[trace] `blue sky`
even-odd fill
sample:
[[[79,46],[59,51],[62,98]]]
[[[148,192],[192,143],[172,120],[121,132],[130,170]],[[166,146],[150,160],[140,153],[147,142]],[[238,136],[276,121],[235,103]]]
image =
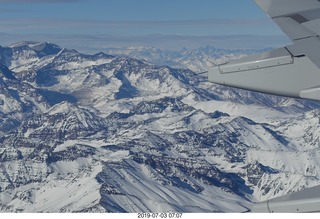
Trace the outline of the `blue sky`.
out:
[[[118,47],[131,45],[148,44],[152,46],[172,48],[172,44],[177,47],[202,46],[216,42],[218,47],[253,47],[271,47],[286,43],[287,39],[275,24],[256,5],[253,0],[0,0],[0,46],[23,40],[32,40],[49,41],[82,50],[93,51],[109,47]],[[235,38],[238,43],[223,42],[223,36]],[[257,42],[249,44],[255,37]]]

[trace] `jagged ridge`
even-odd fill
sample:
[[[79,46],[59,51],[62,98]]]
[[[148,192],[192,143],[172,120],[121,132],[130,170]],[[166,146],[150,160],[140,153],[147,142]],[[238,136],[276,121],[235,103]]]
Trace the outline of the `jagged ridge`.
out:
[[[193,212],[240,212],[245,210],[252,200],[262,200],[319,184],[318,137],[318,103],[283,98],[230,89],[210,84],[190,70],[174,69],[167,66],[155,66],[132,58],[112,56],[104,54],[87,55],[49,43],[24,42],[0,49],[1,64],[0,85],[0,182],[0,209],[4,212],[113,212],[170,211]],[[288,116],[282,112],[293,112],[297,116]],[[269,114],[261,116],[257,109]]]

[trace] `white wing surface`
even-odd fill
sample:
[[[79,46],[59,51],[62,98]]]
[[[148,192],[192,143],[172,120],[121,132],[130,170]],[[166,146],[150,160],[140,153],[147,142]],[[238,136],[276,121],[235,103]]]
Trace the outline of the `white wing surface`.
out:
[[[255,0],[258,5],[271,17],[288,36],[292,40],[293,44],[288,46],[261,54],[247,57],[243,59],[232,61],[223,65],[217,66],[209,70],[208,77],[211,82],[250,90],[279,95],[309,99],[320,100],[320,0]]]
[[[307,189],[280,197],[276,198],[263,202],[255,204],[251,209],[251,213],[305,213],[320,212],[320,185],[312,188]]]

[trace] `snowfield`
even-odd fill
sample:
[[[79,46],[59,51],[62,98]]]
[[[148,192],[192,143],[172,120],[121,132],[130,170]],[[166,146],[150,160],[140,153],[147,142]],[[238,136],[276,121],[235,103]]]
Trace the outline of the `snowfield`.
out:
[[[123,51],[112,51],[123,56],[107,55],[103,53],[87,55],[49,43],[22,42],[6,47],[0,47],[0,212],[217,212],[245,212],[254,201],[262,201],[314,186],[320,185],[320,152],[319,127],[320,103],[279,97],[228,88],[208,83],[206,79],[194,73],[216,63],[243,56],[255,51],[231,51],[214,49],[210,47],[194,50],[183,50],[181,54],[164,52],[149,48],[130,49],[130,53]],[[163,63],[171,59],[179,68],[149,63]],[[144,61],[127,57],[143,57]]]

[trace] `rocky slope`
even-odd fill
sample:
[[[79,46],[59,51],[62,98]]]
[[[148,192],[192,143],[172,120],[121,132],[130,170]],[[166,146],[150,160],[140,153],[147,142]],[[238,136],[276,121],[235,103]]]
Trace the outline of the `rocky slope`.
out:
[[[254,201],[259,201],[320,184],[319,177],[319,103],[265,95],[213,85],[191,71],[149,64],[132,58],[113,56],[102,53],[86,55],[73,50],[63,49],[51,43],[22,42],[8,47],[0,47],[1,66],[0,71],[0,208],[2,212],[156,212],[168,211],[189,212],[243,212]]]

